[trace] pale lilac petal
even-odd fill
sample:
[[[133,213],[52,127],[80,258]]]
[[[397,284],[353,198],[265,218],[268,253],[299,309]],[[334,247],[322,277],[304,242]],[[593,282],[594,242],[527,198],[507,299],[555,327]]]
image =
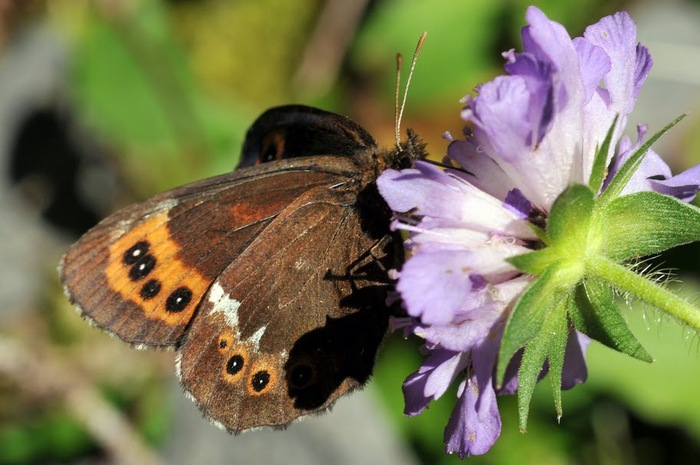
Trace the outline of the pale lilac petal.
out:
[[[692,201],[700,187],[700,165],[691,168],[673,177],[671,170],[662,158],[652,150],[649,150],[635,172],[622,191],[621,196],[637,192],[652,191],[671,196],[687,202]],[[629,158],[643,144],[647,129],[646,125],[638,125],[638,141],[633,145],[628,137],[623,137],[620,142],[619,149],[619,155],[611,166],[604,187],[605,187]]]
[[[504,207],[502,201],[487,194],[462,179],[445,172],[428,163],[417,162],[414,168],[400,171],[388,170],[382,173],[377,182],[381,194],[393,210],[399,212],[411,212],[416,215],[422,215],[430,218],[432,228],[439,226],[446,227],[450,226],[486,232],[490,234],[511,234],[515,232],[524,238],[534,238],[531,229],[513,213]]]
[[[405,405],[404,414],[408,416],[414,416],[420,413],[427,407],[429,402],[439,397],[434,394],[440,392],[441,396],[454,380],[458,373],[458,371],[465,367],[458,364],[462,359],[464,355],[458,353],[438,349],[431,352],[429,356],[425,359],[420,369],[409,376],[405,381],[403,385],[403,390]],[[431,392],[427,393],[426,386],[431,380]],[[449,368],[446,370],[440,368],[447,364],[452,370],[451,373]],[[438,376],[432,377],[436,372],[438,372]]]
[[[611,62],[610,58],[603,49],[582,38],[575,38],[573,42],[577,52],[584,92],[585,92],[584,101],[589,101],[593,96],[599,87],[599,83],[611,69]]]
[[[591,340],[583,334],[577,331],[570,331],[567,343],[563,370],[562,374],[561,387],[565,390],[574,387],[575,385],[584,383],[587,377],[587,369],[585,361],[585,352]]]
[[[677,175],[665,180],[649,180],[650,184],[653,190],[659,193],[672,196],[686,202],[692,201],[695,197],[698,190],[700,190],[700,165],[697,165],[682,172]]]
[[[489,285],[488,292],[483,292],[473,296],[472,301],[479,306],[455,316],[460,322],[449,325],[433,325],[417,324],[414,330],[415,334],[434,344],[438,344],[445,349],[457,351],[468,351],[480,344],[487,338],[499,339],[505,320],[505,309],[509,303],[518,297],[533,280],[531,276],[520,276],[520,277],[508,280],[496,285]]]
[[[475,145],[473,140],[456,140],[450,143],[447,153],[448,158],[455,161],[459,165],[469,172],[465,173],[454,172],[454,176],[460,176],[475,187],[485,192],[498,199],[504,199],[508,192],[515,187],[513,182],[492,158],[484,153],[483,148]]]
[[[530,107],[530,95],[524,78],[516,76],[499,76],[492,81],[480,87],[478,97],[469,102],[469,107],[462,112],[463,118],[474,123],[474,137],[481,145],[481,149],[495,158],[497,164],[501,159],[507,162],[513,162],[518,155],[529,151],[532,131],[528,118]],[[505,167],[499,163],[501,169]]]
[[[529,106],[527,120],[529,124],[529,133],[526,142],[528,146],[533,147],[540,143],[551,127],[555,114],[554,85],[552,81],[553,70],[551,63],[539,60],[531,54],[523,53],[517,55],[514,61],[505,65],[506,71],[523,79],[530,95]]]
[[[495,442],[500,434],[501,424],[495,393],[491,385],[485,386],[481,392],[471,377],[466,383],[463,394],[459,399],[453,411],[445,431],[446,452],[455,453],[461,458],[473,455],[480,455],[488,452]]]
[[[569,34],[562,25],[548,19],[544,13],[534,6],[529,6],[526,13],[526,19],[529,25],[523,28],[521,33],[524,51],[533,54],[542,59],[546,59],[552,63],[558,71],[573,74],[578,72],[578,59]]]
[[[654,190],[652,178],[657,177],[664,179],[671,176],[671,170],[659,155],[650,150],[645,156],[639,166],[622,191],[620,195],[625,195],[637,192]]]
[[[467,317],[458,325],[417,325],[414,331],[416,335],[431,343],[438,344],[445,349],[466,352],[470,351],[474,346],[482,343],[485,338],[489,337],[496,324],[500,321],[503,312],[502,308],[494,308],[493,307],[476,309],[469,312]]]
[[[440,209],[444,215],[452,216],[449,205],[459,201],[462,196],[460,192],[442,182],[446,178],[443,172],[436,167],[425,163],[417,162],[415,168],[398,171],[394,170],[386,170],[379,176],[377,183],[380,193],[393,211],[406,212],[415,209],[417,214],[434,213],[433,206]]]
[[[455,314],[480,292],[472,290],[472,282],[469,276],[474,272],[470,265],[470,261],[474,254],[467,251],[446,251],[444,252],[424,253],[413,255],[404,265],[397,288],[401,295],[409,315],[420,318],[423,323],[442,325],[451,323]],[[441,302],[440,306],[434,303]]]
[[[637,44],[636,25],[625,11],[601,19],[598,23],[585,28],[584,38],[603,49],[610,58],[612,67],[603,80],[610,98],[611,111],[627,116],[632,110],[639,91],[652,66],[652,61],[646,48]]]
[[[500,434],[501,428],[501,422],[496,399],[496,395],[493,386],[492,374],[497,352],[497,345],[491,344],[487,344],[480,350],[475,350],[472,374],[464,381],[459,390],[459,399],[453,411],[445,431],[445,437],[446,449],[448,453],[457,453],[460,459],[471,455],[480,455],[486,453],[493,445]]]
[[[465,353],[456,352],[452,356],[436,367],[428,377],[424,390],[425,395],[434,399],[439,399],[462,372],[470,361],[470,357]],[[440,349],[440,351],[451,352]]]

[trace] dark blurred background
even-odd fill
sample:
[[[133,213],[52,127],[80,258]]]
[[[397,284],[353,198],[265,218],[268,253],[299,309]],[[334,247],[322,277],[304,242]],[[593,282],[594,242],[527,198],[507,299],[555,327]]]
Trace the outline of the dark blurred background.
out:
[[[373,381],[365,391],[340,401],[331,413],[292,425],[284,432],[259,431],[231,437],[201,419],[193,404],[182,396],[173,375],[173,353],[136,351],[83,322],[68,304],[57,281],[56,266],[64,249],[84,231],[114,209],[174,186],[233,169],[247,126],[264,108],[285,103],[304,103],[347,114],[367,128],[384,145],[393,144],[395,53],[409,57],[422,30],[429,33],[411,85],[404,125],[415,128],[427,141],[430,153],[439,159],[446,149],[443,132],[461,133],[460,98],[501,71],[501,51],[518,48],[525,7],[533,2],[575,35],[600,17],[625,8],[638,23],[640,40],[649,47],[656,63],[629,124],[633,136],[635,123],[648,122],[652,133],[683,111],[691,114],[655,147],[677,172],[700,162],[700,1],[624,1],[360,0],[44,0],[0,1],[0,464],[184,464],[197,463],[440,464],[460,461],[443,453],[442,435],[456,396],[451,391],[418,418],[403,418],[402,380],[420,365],[416,342],[390,337],[381,354]],[[500,398],[503,432],[492,452],[468,461],[485,464],[700,464],[700,362],[698,337],[650,309],[631,303],[625,311],[637,335],[657,361],[650,366],[594,345],[589,350],[589,381],[564,395],[564,418],[557,424],[547,381],[537,389],[527,434],[518,433],[515,398]],[[681,291],[697,302],[700,289],[698,247],[688,246],[649,261],[649,271],[677,270],[683,282]]]

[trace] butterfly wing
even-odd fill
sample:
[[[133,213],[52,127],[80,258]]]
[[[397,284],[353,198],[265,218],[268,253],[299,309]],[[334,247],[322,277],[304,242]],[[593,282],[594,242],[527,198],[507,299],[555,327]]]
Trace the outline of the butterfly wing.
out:
[[[363,151],[378,148],[374,138],[361,126],[345,116],[315,108],[302,105],[285,105],[269,109],[262,114],[249,129],[241,154],[240,167],[284,159],[328,154],[351,157]]]
[[[339,396],[365,383],[370,376],[378,347],[387,329],[388,311],[385,305],[386,279],[380,261],[392,254],[377,250],[371,258],[368,253],[377,243],[379,230],[370,231],[363,227],[362,211],[357,204],[358,192],[352,189],[310,189],[276,217],[243,253],[234,259],[214,283],[202,302],[198,316],[187,334],[179,356],[178,371],[184,389],[189,392],[205,415],[227,430],[237,432],[262,425],[280,427],[301,416],[326,409]],[[388,233],[388,216],[376,219]]]
[[[88,319],[131,344],[154,346],[171,346],[181,339],[193,316],[200,301],[218,275],[265,230],[272,220],[308,191],[318,188],[326,189],[352,178],[357,169],[351,159],[335,157],[316,157],[308,159],[284,160],[242,170],[194,183],[159,195],[145,202],[128,207],[102,221],[71,247],[62,260],[61,278],[69,298]],[[326,159],[334,162],[327,167]]]
[[[178,346],[178,373],[183,386],[209,418],[228,431],[238,432],[262,425],[281,427],[301,416],[328,408],[339,396],[365,383],[370,376],[378,346],[386,331],[389,312],[385,304],[386,269],[395,266],[401,252],[393,243],[382,249],[378,241],[388,233],[390,213],[373,183],[381,168],[374,140],[365,130],[345,117],[303,106],[285,106],[266,111],[250,129],[243,149],[244,163],[275,161],[178,188],[116,213],[85,234],[63,257],[60,276],[70,299],[88,319],[126,341],[140,346]]]

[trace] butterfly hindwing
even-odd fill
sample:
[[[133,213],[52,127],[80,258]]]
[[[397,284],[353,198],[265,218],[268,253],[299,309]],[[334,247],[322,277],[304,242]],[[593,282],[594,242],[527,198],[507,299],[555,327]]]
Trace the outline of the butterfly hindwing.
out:
[[[229,430],[237,432],[261,425],[280,427],[301,416],[327,408],[340,395],[364,384],[371,373],[377,349],[386,331],[389,313],[384,303],[386,292],[382,269],[378,262],[382,257],[369,257],[367,253],[378,239],[362,228],[354,191],[317,188],[307,192],[275,219],[245,252],[232,262],[214,283],[201,305],[201,313],[194,322],[181,349],[179,371],[183,387],[193,396],[205,415]]]

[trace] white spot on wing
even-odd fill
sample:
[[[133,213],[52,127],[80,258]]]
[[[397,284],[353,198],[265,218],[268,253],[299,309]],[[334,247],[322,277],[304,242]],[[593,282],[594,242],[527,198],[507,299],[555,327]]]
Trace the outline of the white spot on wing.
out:
[[[262,337],[266,329],[266,326],[262,326],[252,335],[250,337],[247,342],[252,343],[256,352],[259,348],[259,344]]]
[[[213,307],[209,314],[219,313],[223,314],[228,325],[236,329],[238,325],[238,309],[240,306],[240,302],[227,296],[219,283],[214,283],[209,294],[209,300],[213,305]]]

